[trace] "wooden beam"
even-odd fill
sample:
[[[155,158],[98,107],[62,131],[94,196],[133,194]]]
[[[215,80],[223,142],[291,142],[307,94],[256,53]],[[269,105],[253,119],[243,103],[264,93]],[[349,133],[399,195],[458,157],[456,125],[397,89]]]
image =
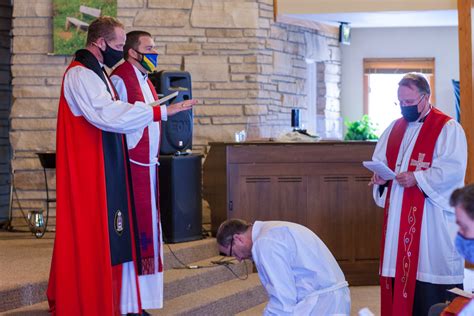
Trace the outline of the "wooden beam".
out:
[[[474,182],[474,168],[473,164],[474,154],[474,113],[473,109],[474,101],[473,97],[474,85],[473,61],[474,59],[472,47],[473,39],[472,24],[472,16],[471,11],[473,7],[473,0],[458,0],[458,28],[460,73],[460,111],[461,123],[466,134],[468,146],[468,160],[466,176],[466,183],[470,183]]]
[[[394,1],[368,0],[278,0],[278,10],[280,15],[291,14],[316,14],[337,13],[362,12],[376,12],[419,11],[452,10],[456,10],[456,0],[398,0]]]
[[[274,0],[273,10],[275,11],[273,11],[274,15],[274,21],[278,20],[277,19],[278,11],[278,0]]]
[[[314,21],[290,17],[281,15],[277,15],[275,22],[280,23],[287,24],[306,28],[317,31],[321,34],[334,38],[339,38],[339,29],[338,27]]]
[[[434,58],[364,58],[363,61],[364,71],[369,68],[378,68],[399,69],[404,71],[402,72],[406,72],[406,69],[422,69],[431,70],[431,72],[434,72],[435,60]]]

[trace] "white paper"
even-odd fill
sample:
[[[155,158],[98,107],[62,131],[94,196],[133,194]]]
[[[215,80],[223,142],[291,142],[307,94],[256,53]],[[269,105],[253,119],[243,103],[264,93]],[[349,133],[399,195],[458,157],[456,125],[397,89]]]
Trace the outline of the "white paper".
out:
[[[165,97],[158,100],[149,104],[149,105],[154,106],[160,105],[164,103],[172,98],[176,97],[179,93],[179,91],[176,91],[166,96]]]
[[[379,161],[363,161],[363,166],[377,174],[380,177],[384,180],[388,181],[394,179],[396,175],[390,168],[383,163]]]
[[[374,315],[369,308],[365,307],[360,310],[359,309],[358,316],[374,316]]]
[[[468,292],[455,287],[447,291],[455,294],[457,294],[455,295],[466,297],[466,298],[471,299],[473,296],[473,294]]]

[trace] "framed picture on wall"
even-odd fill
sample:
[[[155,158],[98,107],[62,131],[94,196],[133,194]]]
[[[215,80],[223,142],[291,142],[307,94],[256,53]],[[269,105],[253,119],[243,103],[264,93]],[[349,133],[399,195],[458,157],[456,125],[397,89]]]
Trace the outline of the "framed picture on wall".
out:
[[[53,53],[56,55],[72,55],[77,50],[85,46],[88,27],[93,20],[100,16],[111,16],[116,17],[117,13],[117,0],[53,0],[53,38],[54,48]]]

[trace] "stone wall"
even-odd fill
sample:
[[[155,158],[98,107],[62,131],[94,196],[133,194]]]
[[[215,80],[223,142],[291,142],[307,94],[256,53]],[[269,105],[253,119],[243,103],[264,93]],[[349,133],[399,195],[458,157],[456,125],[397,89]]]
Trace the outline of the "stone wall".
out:
[[[233,141],[235,132],[247,128],[252,137],[264,137],[273,136],[289,127],[291,107],[301,108],[304,116],[307,108],[307,58],[317,61],[318,114],[339,116],[340,50],[337,39],[305,28],[273,22],[273,0],[118,0],[118,17],[125,25],[127,31],[138,29],[145,30],[153,34],[159,53],[159,69],[188,71],[192,74],[193,97],[200,100],[200,105],[195,108],[193,149],[206,154],[209,141]],[[47,55],[52,49],[52,0],[14,0],[13,94],[12,127],[10,137],[14,151],[15,180],[20,194],[22,206],[29,208],[40,207],[45,194],[39,162],[35,155],[36,151],[55,151],[55,122],[61,77],[71,57]],[[51,174],[51,184],[54,188],[54,174]]]

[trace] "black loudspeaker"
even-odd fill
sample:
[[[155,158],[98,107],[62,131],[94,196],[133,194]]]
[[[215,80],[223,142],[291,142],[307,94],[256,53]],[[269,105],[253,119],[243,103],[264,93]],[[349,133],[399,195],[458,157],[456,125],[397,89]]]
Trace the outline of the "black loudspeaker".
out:
[[[201,155],[196,155],[195,154],[178,156],[172,155],[162,155],[159,159],[160,164],[159,169],[160,208],[163,236],[163,240],[167,243],[174,243],[202,239],[202,215],[201,192]]]
[[[167,121],[162,121],[162,127],[160,149],[160,153],[166,155],[192,148],[193,120],[193,111],[190,109],[169,117]],[[177,91],[180,92],[176,97],[166,102],[167,106],[173,103],[177,103],[185,100],[192,99],[191,77],[189,72],[179,71],[161,71],[156,73],[152,73],[149,77],[158,93],[164,97]]]

